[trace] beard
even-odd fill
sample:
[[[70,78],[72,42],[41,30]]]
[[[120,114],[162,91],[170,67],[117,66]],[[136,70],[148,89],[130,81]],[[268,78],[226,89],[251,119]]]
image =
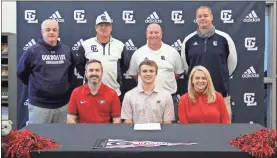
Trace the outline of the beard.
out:
[[[93,85],[94,85],[98,84],[101,80],[101,77],[97,75],[91,75],[88,80],[88,84],[89,83]]]

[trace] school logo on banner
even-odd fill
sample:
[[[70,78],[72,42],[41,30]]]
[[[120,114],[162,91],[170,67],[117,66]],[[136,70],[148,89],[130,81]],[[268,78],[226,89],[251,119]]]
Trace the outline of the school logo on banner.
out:
[[[256,45],[256,37],[246,37],[245,40],[245,48],[249,51],[257,51],[258,49],[258,47]]]
[[[220,15],[221,19],[223,22],[224,23],[234,23],[234,19],[232,19],[232,10],[222,10]]]
[[[38,23],[38,19],[36,17],[36,10],[25,10],[25,16],[24,16],[26,21],[29,23]]]
[[[257,106],[257,102],[255,100],[255,93],[244,93],[244,104],[245,102],[247,106]]]
[[[175,24],[184,24],[184,20],[182,19],[183,15],[182,16],[183,12],[182,10],[175,10],[171,12],[171,19],[174,23]]]
[[[77,23],[87,23],[87,19],[85,17],[85,10],[74,10],[74,19],[76,22]]]
[[[124,10],[122,13],[122,18],[125,22],[125,24],[135,24],[136,20],[134,20],[134,14],[133,10]]]

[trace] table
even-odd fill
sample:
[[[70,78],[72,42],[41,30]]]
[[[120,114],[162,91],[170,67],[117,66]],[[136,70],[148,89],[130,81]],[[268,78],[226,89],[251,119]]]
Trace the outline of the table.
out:
[[[250,157],[248,154],[240,150],[229,145],[228,141],[242,134],[255,131],[264,128],[264,127],[258,124],[232,124],[228,125],[224,124],[189,124],[191,125],[178,124],[162,125],[162,131],[134,131],[128,124],[119,124],[115,125],[111,124],[79,124],[75,125],[65,124],[45,124],[41,125],[29,125],[24,128],[29,129],[41,136],[52,138],[56,141],[62,143],[61,147],[53,150],[41,151],[40,153],[34,152],[31,154],[32,158],[59,158],[63,157],[70,158],[145,158],[245,158]],[[149,148],[144,147],[136,148],[114,149],[91,149],[97,139],[106,139],[104,138],[111,139],[142,140],[157,141],[161,141],[174,143],[181,142],[193,142],[199,144],[188,146],[165,146]]]

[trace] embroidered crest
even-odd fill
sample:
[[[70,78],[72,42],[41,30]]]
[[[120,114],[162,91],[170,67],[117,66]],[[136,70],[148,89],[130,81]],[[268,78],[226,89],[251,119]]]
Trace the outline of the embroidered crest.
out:
[[[103,104],[107,102],[104,100],[99,100],[98,102],[99,104]]]

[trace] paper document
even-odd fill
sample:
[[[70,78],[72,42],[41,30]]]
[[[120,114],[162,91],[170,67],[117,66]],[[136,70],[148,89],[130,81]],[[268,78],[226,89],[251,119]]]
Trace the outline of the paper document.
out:
[[[161,126],[160,123],[147,123],[145,124],[135,124],[134,126],[134,130],[161,130]]]

